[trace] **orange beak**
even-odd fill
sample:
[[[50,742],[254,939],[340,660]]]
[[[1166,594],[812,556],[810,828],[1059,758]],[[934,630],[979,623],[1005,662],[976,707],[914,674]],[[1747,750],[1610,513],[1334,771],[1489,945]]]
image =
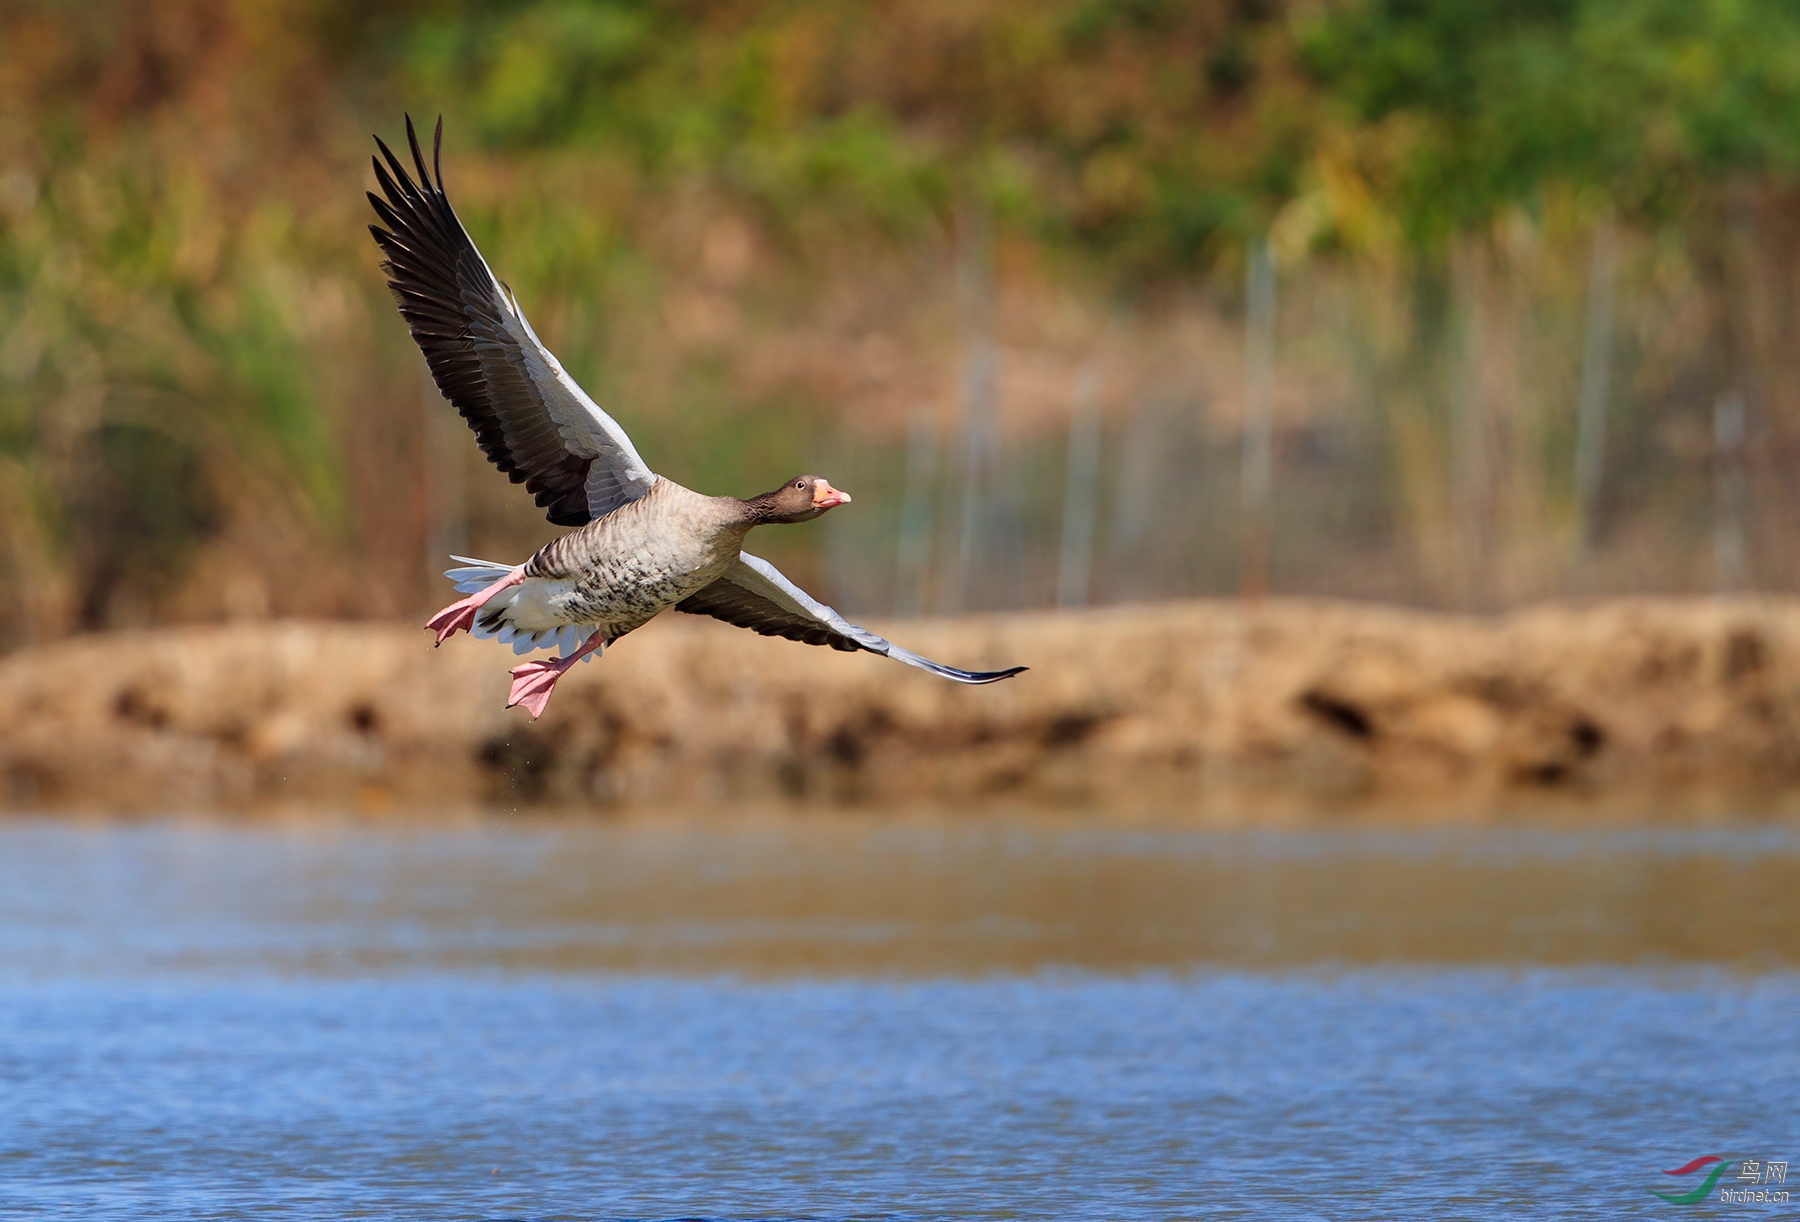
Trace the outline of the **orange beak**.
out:
[[[815,481],[813,501],[814,508],[825,509],[852,502],[850,495],[832,487],[827,480],[820,478]]]

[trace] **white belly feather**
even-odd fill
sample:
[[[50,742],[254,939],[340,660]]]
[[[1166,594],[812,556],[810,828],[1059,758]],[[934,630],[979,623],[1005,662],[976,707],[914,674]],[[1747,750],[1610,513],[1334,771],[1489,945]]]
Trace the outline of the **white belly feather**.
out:
[[[492,638],[511,645],[515,653],[524,654],[536,648],[556,646],[565,655],[573,652],[599,625],[573,619],[566,613],[575,582],[570,579],[529,578],[494,597],[483,609],[471,631],[477,638]]]

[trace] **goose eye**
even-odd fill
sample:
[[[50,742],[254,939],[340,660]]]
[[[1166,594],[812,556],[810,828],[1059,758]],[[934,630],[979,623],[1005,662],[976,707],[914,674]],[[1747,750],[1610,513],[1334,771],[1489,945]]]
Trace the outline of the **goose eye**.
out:
[[[805,485],[804,480],[800,481],[797,481],[795,487],[802,490],[804,489]]]

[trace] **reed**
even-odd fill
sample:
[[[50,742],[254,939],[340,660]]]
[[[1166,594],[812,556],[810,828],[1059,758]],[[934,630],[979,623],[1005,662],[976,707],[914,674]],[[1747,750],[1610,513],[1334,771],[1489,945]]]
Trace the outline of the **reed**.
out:
[[[394,133],[401,109],[447,112],[449,185],[476,236],[564,361],[675,479],[744,493],[833,455],[858,510],[777,545],[782,566],[856,612],[1024,607],[1264,590],[1485,610],[1558,595],[1800,586],[1788,528],[1800,506],[1799,137],[1793,129],[1800,18],[1782,4],[1577,1],[1520,14],[1467,5],[1191,6],[996,3],[968,8],[748,4],[698,20],[674,5],[456,4],[367,12],[320,0],[236,8],[202,3],[53,5],[7,4],[0,60],[0,547],[16,595],[0,607],[0,637],[12,644],[143,622],[308,615],[405,614],[433,605],[435,559],[451,545],[514,557],[547,534],[528,503],[490,474],[422,386],[417,359],[379,285],[361,196],[368,129]]]

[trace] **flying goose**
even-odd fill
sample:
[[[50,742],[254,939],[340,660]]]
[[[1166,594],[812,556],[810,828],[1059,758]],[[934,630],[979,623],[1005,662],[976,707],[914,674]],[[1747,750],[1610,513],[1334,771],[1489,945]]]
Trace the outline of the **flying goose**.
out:
[[[748,532],[758,525],[809,521],[852,499],[820,476],[802,475],[759,497],[705,496],[650,471],[621,427],[580,388],[533,332],[510,288],[495,278],[444,195],[440,161],[442,120],[437,123],[432,171],[428,173],[410,115],[406,127],[417,183],[378,136],[373,167],[384,196],[367,195],[386,228],[371,224],[391,290],[440,391],[468,422],[489,462],[533,493],[552,524],[576,527],[516,566],[453,556],[461,565],[445,574],[465,596],[427,621],[439,644],[461,630],[511,643],[516,654],[557,645],[560,656],[515,666],[508,702],[540,717],[560,676],[670,606],[770,635],[846,651],[867,650],[964,684],[984,684],[1014,676],[1026,667],[976,672],[947,667],[892,644],[810,597],[767,561],[740,550]]]

